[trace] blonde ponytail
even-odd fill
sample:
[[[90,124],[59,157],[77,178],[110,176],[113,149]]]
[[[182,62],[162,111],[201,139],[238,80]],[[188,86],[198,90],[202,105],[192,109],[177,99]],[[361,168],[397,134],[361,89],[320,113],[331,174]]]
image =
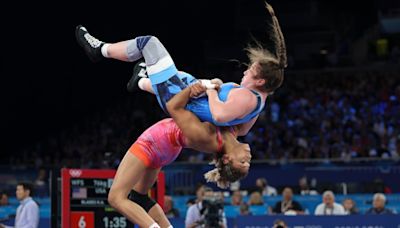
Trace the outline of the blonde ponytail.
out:
[[[214,168],[214,169],[204,174],[204,176],[207,182],[209,182],[216,183],[218,187],[224,189],[229,187],[230,186],[230,182],[227,181],[222,179],[218,168]]]

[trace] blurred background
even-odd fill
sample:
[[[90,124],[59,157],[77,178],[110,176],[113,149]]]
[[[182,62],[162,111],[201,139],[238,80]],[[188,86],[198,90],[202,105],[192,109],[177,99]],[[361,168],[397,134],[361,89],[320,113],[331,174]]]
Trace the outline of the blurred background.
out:
[[[128,148],[147,127],[165,117],[153,96],[142,92],[130,93],[126,92],[126,84],[132,73],[133,64],[107,60],[93,65],[75,41],[74,30],[77,24],[85,25],[92,35],[106,42],[114,42],[150,34],[158,37],[169,51],[178,69],[188,72],[198,78],[218,77],[226,81],[240,82],[248,60],[244,48],[258,40],[267,48],[271,48],[269,17],[261,0],[173,1],[87,2],[67,1],[47,3],[38,2],[18,3],[14,2],[5,8],[11,15],[1,15],[2,91],[1,129],[0,190],[11,200],[0,208],[0,219],[14,214],[18,203],[15,197],[15,186],[20,181],[31,181],[37,188],[35,198],[41,205],[41,218],[49,218],[52,212],[50,182],[62,168],[115,169]],[[365,214],[370,208],[374,208],[373,197],[374,193],[383,193],[386,198],[384,206],[394,213],[400,212],[400,4],[397,0],[338,1],[296,0],[271,0],[285,37],[289,64],[282,87],[267,99],[266,108],[249,134],[240,139],[251,144],[253,163],[249,176],[222,194],[229,227],[251,225],[238,220],[247,206],[252,214],[269,216],[286,213],[278,210],[285,188],[289,188],[301,207],[296,213],[313,215],[325,191],[330,190],[336,195],[336,202],[342,204],[345,199],[351,199],[358,209],[358,214]],[[207,164],[211,158],[202,153],[184,150],[175,162],[164,169],[166,176],[166,194],[171,197],[178,212],[176,224],[184,224],[188,200],[196,197],[196,189],[204,183],[202,174],[212,168]],[[255,204],[247,200],[257,191],[261,195]],[[231,203],[235,191],[239,192],[240,202]],[[221,191],[214,186],[209,185],[216,193]],[[41,222],[40,227],[47,227],[46,222]]]

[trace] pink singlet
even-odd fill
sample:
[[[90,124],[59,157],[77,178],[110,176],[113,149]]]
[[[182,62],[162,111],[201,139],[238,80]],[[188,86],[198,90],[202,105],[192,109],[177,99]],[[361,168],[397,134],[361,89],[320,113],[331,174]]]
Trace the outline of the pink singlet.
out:
[[[141,134],[134,144],[130,147],[128,151],[132,153],[145,163],[144,164],[148,167],[155,168],[159,168],[163,166],[167,165],[173,162],[177,157],[180,153],[182,149],[185,145],[185,138],[182,132],[171,117],[160,121],[153,125]]]
[[[182,148],[186,146],[186,139],[183,133],[173,120],[171,117],[160,121],[153,125],[141,134],[134,144],[130,147],[128,151],[133,154],[143,162],[147,167],[154,168],[160,168],[173,162],[181,152]],[[215,129],[217,130],[218,151],[219,153],[222,149],[223,142],[219,126]],[[230,128],[232,134],[236,136],[236,134],[232,128]]]

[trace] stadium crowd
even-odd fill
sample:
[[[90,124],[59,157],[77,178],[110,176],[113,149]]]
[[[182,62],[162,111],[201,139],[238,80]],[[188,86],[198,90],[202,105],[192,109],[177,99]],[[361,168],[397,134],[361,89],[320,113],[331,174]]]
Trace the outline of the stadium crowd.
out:
[[[326,72],[287,73],[283,86],[267,99],[267,106],[250,132],[243,140],[251,144],[253,159],[293,159],[338,158],[346,161],[354,158],[367,157],[384,158],[400,156],[400,74],[382,73],[373,71],[361,72]],[[45,167],[51,165],[58,167],[100,168],[117,166],[121,156],[145,128],[165,116],[152,96],[136,93],[116,104],[87,117],[74,125],[44,139],[29,147],[23,149],[22,153],[8,159],[8,163],[17,166],[28,166]],[[177,161],[204,161],[209,160],[202,154],[189,151],[181,153]]]

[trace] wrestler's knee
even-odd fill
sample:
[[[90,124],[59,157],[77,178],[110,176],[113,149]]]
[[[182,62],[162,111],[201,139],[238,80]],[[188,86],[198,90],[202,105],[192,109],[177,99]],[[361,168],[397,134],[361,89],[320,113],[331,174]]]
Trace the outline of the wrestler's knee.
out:
[[[161,44],[161,41],[157,38],[159,37],[154,36],[150,36],[150,41],[155,44]]]
[[[143,50],[146,46],[156,46],[156,47],[161,45],[161,43],[159,39],[155,36],[149,35],[145,36],[140,36],[136,38],[137,47],[139,50]]]
[[[108,195],[108,201],[110,205],[114,208],[117,208],[119,204],[119,202],[123,199],[118,192],[112,189],[111,189]]]
[[[147,212],[149,212],[152,207],[153,209],[153,206],[157,205],[155,201],[152,199],[146,194],[141,194],[134,190],[132,190],[129,195],[128,197],[129,199],[130,200],[134,202],[140,206]]]

